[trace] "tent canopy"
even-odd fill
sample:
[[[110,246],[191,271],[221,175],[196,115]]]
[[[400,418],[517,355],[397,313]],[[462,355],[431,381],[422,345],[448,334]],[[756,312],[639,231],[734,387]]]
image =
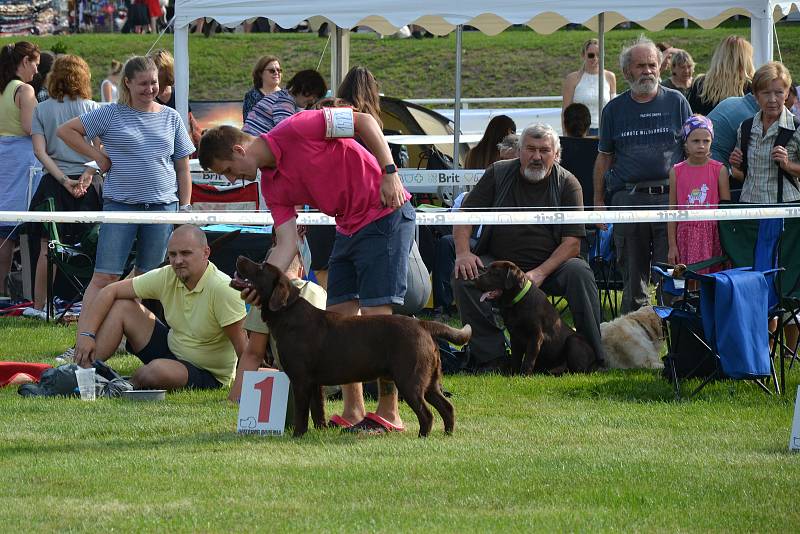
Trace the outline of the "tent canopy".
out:
[[[178,110],[186,121],[188,106],[188,25],[197,18],[210,17],[223,24],[237,24],[254,17],[267,17],[283,27],[293,27],[307,19],[322,17],[340,28],[350,28],[361,25],[369,27],[381,33],[392,33],[406,24],[419,24],[435,34],[445,34],[462,25],[471,25],[488,34],[496,34],[512,24],[526,24],[539,33],[550,33],[568,23],[579,23],[598,30],[598,15],[603,14],[603,28],[610,28],[625,20],[636,22],[649,30],[661,29],[674,20],[686,17],[706,28],[715,26],[728,17],[741,13],[751,18],[751,41],[754,47],[754,62],[758,66],[772,59],[773,21],[800,7],[800,0],[671,0],[667,6],[651,0],[606,0],[600,3],[583,0],[496,0],[490,5],[484,0],[380,0],[338,0],[334,2],[283,0],[176,0],[175,15],[176,102]],[[457,84],[456,101],[461,96]]]
[[[393,33],[406,24],[418,24],[438,35],[448,34],[460,24],[473,26],[488,34],[496,34],[512,24],[526,24],[539,33],[550,33],[569,23],[580,23],[596,30],[596,15],[601,12],[606,12],[606,28],[624,21],[633,21],[652,31],[664,28],[669,22],[681,18],[689,18],[705,28],[714,27],[727,18],[737,14],[759,19],[770,17],[779,18],[789,13],[790,8],[800,6],[799,1],[753,0],[672,0],[666,4],[628,0],[607,0],[603,2],[589,2],[585,0],[498,0],[489,5],[483,0],[409,0],[402,2],[383,0],[373,0],[367,3],[362,0],[339,0],[335,2],[298,2],[290,0],[176,0],[176,26],[180,28],[201,17],[212,17],[222,24],[237,24],[249,18],[260,16],[267,17],[283,27],[292,27],[314,16],[323,17],[339,27],[367,26],[383,34]]]

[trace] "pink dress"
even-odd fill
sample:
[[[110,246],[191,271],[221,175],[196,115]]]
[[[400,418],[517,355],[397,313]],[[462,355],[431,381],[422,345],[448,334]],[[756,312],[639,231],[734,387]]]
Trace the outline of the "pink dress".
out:
[[[704,166],[691,166],[685,161],[675,165],[677,209],[707,209],[716,208],[719,204],[719,190],[718,183],[720,170],[722,163],[710,159]],[[680,263],[687,265],[707,260],[711,258],[721,256],[722,252],[716,221],[686,221],[677,223],[676,238]],[[698,272],[705,273],[721,270],[720,266],[715,266]]]

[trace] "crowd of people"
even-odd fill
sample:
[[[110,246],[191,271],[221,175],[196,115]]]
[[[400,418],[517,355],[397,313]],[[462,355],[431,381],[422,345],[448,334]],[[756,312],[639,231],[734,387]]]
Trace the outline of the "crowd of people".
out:
[[[382,130],[378,81],[365,67],[352,68],[330,99],[324,78],[315,70],[299,70],[284,84],[280,59],[267,55],[256,62],[242,108],[243,129],[223,125],[201,133],[190,118],[188,128],[175,110],[173,60],[165,49],[112,64],[100,86],[103,106],[91,100],[91,75],[84,59],[64,54],[47,61],[36,45],[22,41],[0,48],[0,151],[6,163],[0,210],[24,210],[30,169],[38,159],[44,170],[30,206],[51,200],[59,211],[95,210],[163,213],[191,210],[190,156],[196,153],[203,167],[233,180],[260,180],[261,190],[274,220],[274,243],[266,260],[288,273],[313,305],[348,315],[388,315],[422,295],[413,265],[422,264],[414,239],[415,213]],[[708,73],[697,75],[690,53],[641,37],[620,52],[620,69],[629,88],[618,95],[615,74],[600,70],[598,41],[589,39],[580,49],[581,68],[568,74],[563,83],[562,137],[549,125],[531,125],[521,130],[507,115],[493,117],[482,139],[466,154],[465,168],[485,170],[477,186],[457,199],[456,209],[616,209],[669,207],[707,210],[732,199],[753,205],[800,201],[800,134],[791,107],[796,105],[796,88],[786,67],[775,61],[754,69],[751,44],[733,35],[716,47]],[[233,380],[229,398],[238,401],[243,372],[261,367],[269,342],[269,327],[261,322],[254,293],[239,294],[227,286],[230,279],[213,265],[204,233],[195,227],[148,223],[100,226],[94,274],[86,290],[73,355],[80,366],[111,357],[123,338],[144,364],[133,378],[134,386],[153,388],[219,388]],[[604,358],[600,334],[601,310],[593,272],[581,254],[585,225],[457,225],[437,243],[432,275],[435,306],[471,325],[470,368],[477,372],[506,370],[506,340],[490,306],[470,282],[494,259],[514,261],[536,287],[567,299],[576,330],[588,340],[601,364]],[[622,312],[633,311],[650,303],[650,266],[653,262],[694,263],[720,254],[720,243],[714,221],[668,223],[629,223],[615,226],[614,241],[624,282]],[[308,205],[337,218],[328,268],[327,291],[305,280],[297,252],[306,230],[296,225],[297,207]],[[383,432],[403,430],[393,383],[380,381],[377,411],[367,412],[360,384],[343,385],[344,410],[330,424],[354,431]],[[0,225],[0,291],[3,295],[17,228]],[[38,233],[42,248],[35,276],[34,309],[45,307],[47,235]],[[166,324],[136,300],[150,298],[162,301]],[[133,257],[133,276],[122,281]],[[82,229],[76,226],[67,234],[77,238]],[[242,299],[253,305],[248,316]],[[83,165],[92,159],[98,170]]]

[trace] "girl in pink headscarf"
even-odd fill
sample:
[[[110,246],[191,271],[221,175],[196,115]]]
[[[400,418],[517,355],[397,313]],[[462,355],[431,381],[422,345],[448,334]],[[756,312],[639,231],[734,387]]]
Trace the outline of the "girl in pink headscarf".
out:
[[[682,129],[686,159],[682,162],[674,165],[669,174],[669,193],[670,209],[710,209],[718,207],[721,201],[730,201],[729,176],[727,168],[721,163],[710,158],[710,149],[713,138],[713,125],[709,119],[701,115],[692,115],[685,122]],[[668,263],[690,265],[720,256],[722,253],[716,221],[685,221],[668,223]],[[697,270],[700,274],[720,270],[719,266]]]

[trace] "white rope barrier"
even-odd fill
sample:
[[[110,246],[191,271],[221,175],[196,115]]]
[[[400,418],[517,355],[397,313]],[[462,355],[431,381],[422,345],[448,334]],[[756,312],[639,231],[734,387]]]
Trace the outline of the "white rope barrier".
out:
[[[515,211],[467,211],[451,212],[444,209],[440,211],[417,211],[416,223],[420,225],[551,224],[652,223],[678,221],[767,219],[800,217],[800,206],[780,207],[754,207],[707,209],[698,210],[642,209],[595,211],[545,211],[541,210]],[[130,223],[192,224],[197,225],[226,224],[259,226],[273,224],[270,212],[232,212],[228,211],[180,213],[150,212],[78,212],[0,211],[0,222],[19,224],[30,222],[83,223],[99,222],[116,224]],[[297,224],[308,225],[335,225],[334,218],[318,212],[299,212]]]

